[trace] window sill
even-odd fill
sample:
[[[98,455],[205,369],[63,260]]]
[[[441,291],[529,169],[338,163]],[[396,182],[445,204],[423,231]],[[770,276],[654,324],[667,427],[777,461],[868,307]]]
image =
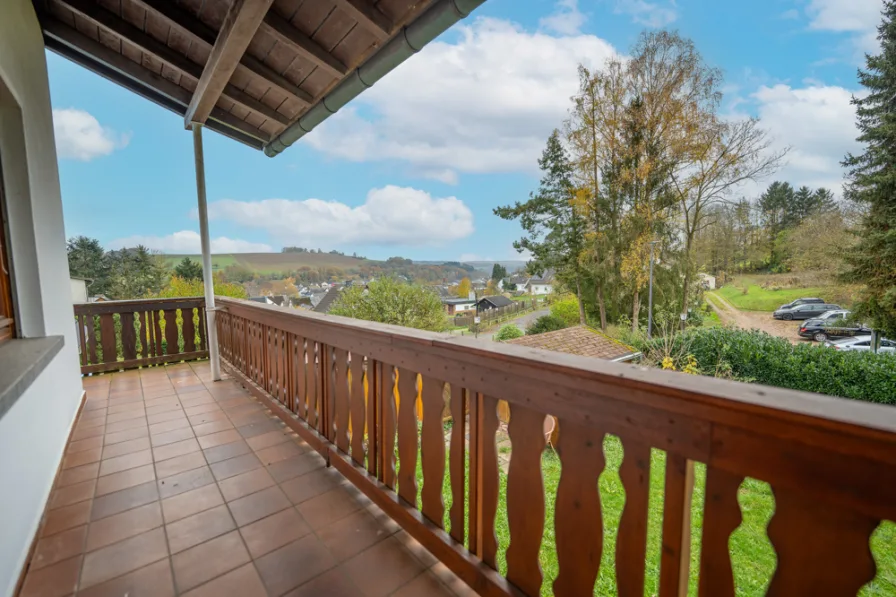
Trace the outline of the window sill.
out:
[[[48,337],[28,339],[15,339],[0,344],[0,419],[25,392],[61,349],[64,343],[64,336],[48,336]]]

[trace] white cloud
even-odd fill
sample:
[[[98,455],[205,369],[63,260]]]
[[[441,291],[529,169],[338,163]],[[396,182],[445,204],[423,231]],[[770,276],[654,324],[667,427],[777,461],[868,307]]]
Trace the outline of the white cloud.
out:
[[[432,173],[455,172],[439,179],[452,182],[459,173],[534,171],[547,136],[564,120],[578,84],[577,65],[580,61],[592,67],[601,66],[615,51],[609,43],[592,35],[556,36],[543,32],[530,33],[507,21],[481,18],[456,30],[460,34],[457,43],[434,42],[403,64],[305,138],[310,145],[324,153],[354,161],[399,160],[409,164],[413,173],[432,178]],[[359,106],[373,118],[361,117]]]
[[[675,0],[669,0],[663,3],[653,2],[649,2],[645,0],[617,0],[615,10],[616,13],[630,15],[634,22],[650,28],[661,28],[671,24],[678,19],[678,15]]]
[[[855,109],[850,103],[853,92],[842,87],[813,85],[797,88],[782,84],[771,86],[762,86],[751,96],[762,124],[774,138],[775,149],[791,146],[791,150],[787,157],[787,165],[773,177],[788,181],[795,185],[822,186],[830,188],[837,194],[842,193],[843,171],[840,163],[847,152],[859,150],[859,146],[855,139],[858,133],[855,124]]]
[[[184,230],[165,236],[156,236],[136,235],[114,240],[108,244],[113,249],[142,245],[152,249],[167,253],[181,253],[196,254],[201,253],[201,241],[200,236],[196,231]],[[269,245],[264,243],[256,243],[222,236],[211,240],[211,252],[215,254],[228,253],[249,253],[272,252],[273,248]]]
[[[86,111],[71,108],[53,110],[54,131],[58,156],[62,158],[73,159],[81,161],[89,161],[98,157],[110,154],[117,149],[125,148],[129,141],[129,134],[120,134],[110,128],[101,126],[96,118]]]
[[[850,31],[863,32],[875,29],[881,20],[881,12],[883,8],[883,0],[811,0],[805,9],[810,19],[810,28],[819,30],[832,31]]]
[[[539,27],[562,35],[578,35],[587,18],[578,8],[578,0],[558,0],[555,12],[550,15],[539,20]]]
[[[850,40],[851,47],[847,53],[851,53],[854,60],[860,61],[865,52],[874,53],[879,50],[876,28],[881,22],[883,6],[883,0],[810,0],[805,10],[809,20],[810,29],[821,31],[844,32],[852,34]]]
[[[363,244],[422,246],[439,244],[467,237],[474,232],[473,214],[463,202],[455,197],[434,198],[427,192],[415,188],[391,186],[370,190],[363,205],[353,207],[339,202],[316,199],[297,200],[271,199],[254,202],[227,200],[216,201],[209,205],[209,218],[232,221],[244,226],[262,229],[284,244],[330,248]]]

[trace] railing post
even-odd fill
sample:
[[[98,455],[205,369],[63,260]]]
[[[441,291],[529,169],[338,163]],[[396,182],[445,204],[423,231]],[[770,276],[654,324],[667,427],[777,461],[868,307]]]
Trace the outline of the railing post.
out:
[[[192,127],[198,203],[203,270],[207,332],[207,339],[211,368],[212,380],[217,381],[221,380],[219,349],[217,338],[215,303],[208,223],[207,205],[202,136],[202,124],[193,122]]]

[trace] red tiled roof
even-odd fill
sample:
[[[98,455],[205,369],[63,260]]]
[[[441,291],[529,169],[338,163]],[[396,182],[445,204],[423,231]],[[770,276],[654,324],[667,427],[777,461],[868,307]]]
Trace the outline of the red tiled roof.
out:
[[[510,343],[530,347],[578,355],[612,360],[635,352],[635,349],[607,336],[599,331],[583,325],[578,325],[560,330],[533,335],[529,335],[506,341]]]

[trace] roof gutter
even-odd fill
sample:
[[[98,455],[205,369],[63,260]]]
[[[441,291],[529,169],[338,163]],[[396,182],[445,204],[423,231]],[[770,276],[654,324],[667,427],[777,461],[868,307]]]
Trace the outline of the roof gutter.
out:
[[[274,157],[301,138],[406,60],[481,5],[486,0],[438,0],[429,9],[412,23],[405,27],[362,65],[349,75],[304,115],[264,146],[266,156]]]

